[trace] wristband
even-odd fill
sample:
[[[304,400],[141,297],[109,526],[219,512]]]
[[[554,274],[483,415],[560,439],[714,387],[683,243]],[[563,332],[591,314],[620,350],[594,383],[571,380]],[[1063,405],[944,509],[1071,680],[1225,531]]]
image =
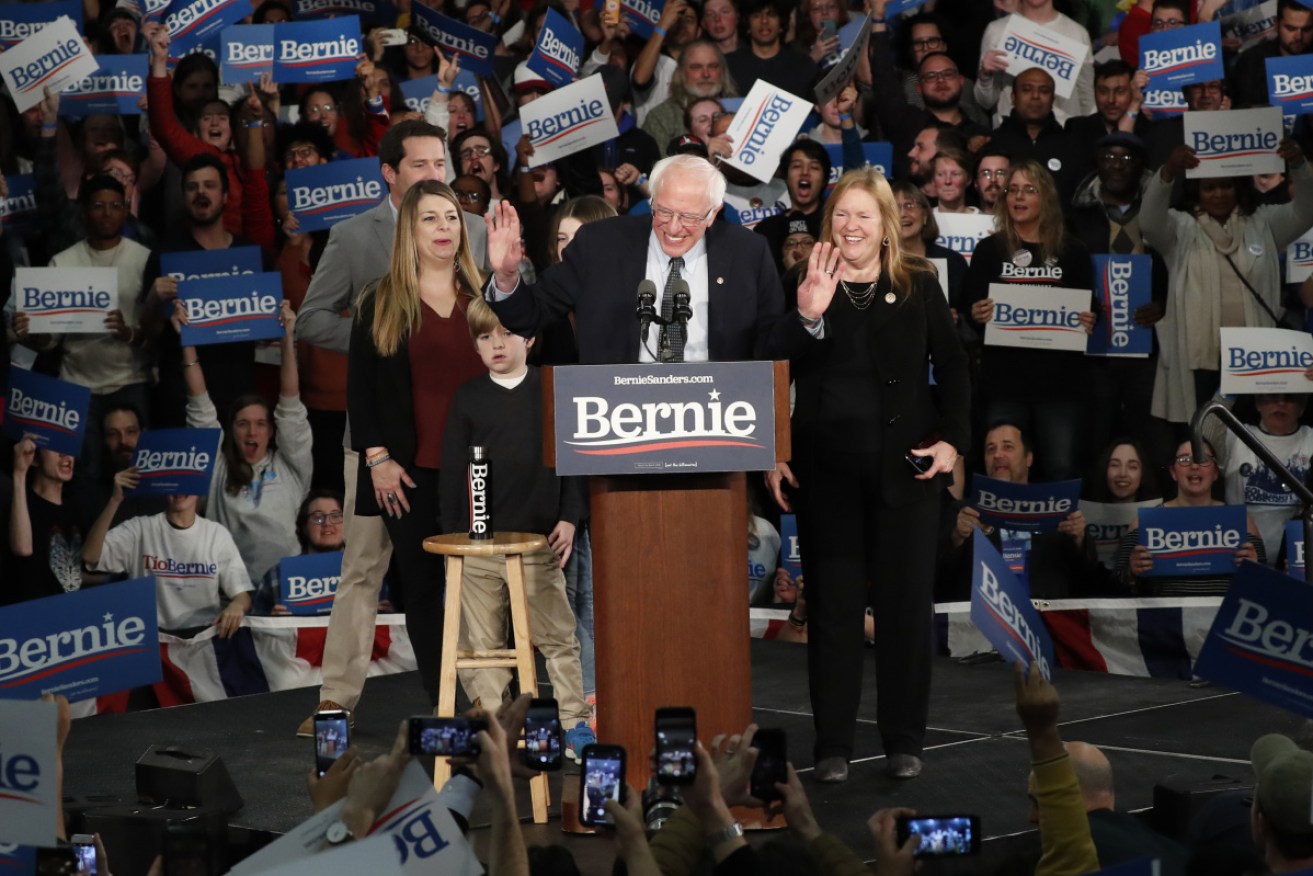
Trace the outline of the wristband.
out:
[[[663,38],[667,36],[667,31],[659,26],[653,26],[653,31],[658,34]]]
[[[646,174],[640,174],[636,181],[633,185],[640,187],[644,185],[648,182],[648,178]]]
[[[808,329],[814,329],[822,323],[823,315],[813,319],[808,319],[799,312],[798,316],[804,327]]]
[[[258,121],[249,122],[245,123],[247,128],[262,128],[265,124],[263,120],[256,120]]]
[[[873,25],[879,24],[883,25],[887,25],[887,19],[882,17],[883,18],[875,18],[871,19],[872,26]]]
[[[383,455],[383,456],[370,459],[366,462],[367,469],[372,469],[390,460],[391,459],[390,455]]]
[[[1130,118],[1134,119],[1138,117],[1138,112],[1133,110],[1128,110],[1126,114]]]
[[[46,123],[42,122],[42,130],[57,130],[57,123]]]
[[[489,15],[494,24],[500,24],[502,21],[501,17],[496,13],[492,11],[489,11]]]
[[[840,113],[838,118],[842,121],[852,121],[852,115],[845,113]]]
[[[446,94],[452,94],[452,88],[448,86],[443,85],[439,83],[436,85],[436,89],[439,93]]]

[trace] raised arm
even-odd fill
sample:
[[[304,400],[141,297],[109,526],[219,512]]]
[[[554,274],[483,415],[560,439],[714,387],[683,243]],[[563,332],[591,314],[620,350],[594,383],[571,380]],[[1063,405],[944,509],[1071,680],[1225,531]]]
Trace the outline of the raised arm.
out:
[[[34,552],[34,542],[26,491],[27,475],[35,461],[36,445],[31,437],[25,435],[14,447],[14,462],[9,532],[10,550],[15,557],[31,557]]]

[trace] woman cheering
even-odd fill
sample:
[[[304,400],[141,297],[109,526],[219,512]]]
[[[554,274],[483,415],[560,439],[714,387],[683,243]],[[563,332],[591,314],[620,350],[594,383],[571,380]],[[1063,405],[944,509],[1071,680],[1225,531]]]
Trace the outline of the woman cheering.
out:
[[[437,703],[443,608],[443,558],[423,551],[422,540],[439,532],[438,485],[443,432],[455,388],[484,371],[470,338],[464,311],[482,282],[472,257],[458,198],[445,183],[423,180],[406,192],[398,212],[390,272],[366,288],[353,325],[348,360],[348,413],[353,441],[365,470],[360,473],[355,514],[383,514],[397,562],[408,630],[422,681],[433,705]],[[465,460],[447,460],[447,464],[463,465]]]
[[[767,483],[782,509],[797,501],[800,540],[807,563],[809,680],[816,732],[817,779],[828,782],[845,781],[853,748],[862,676],[864,607],[874,607],[879,728],[890,776],[909,779],[919,774],[928,708],[932,642],[932,596],[936,537],[944,479],[968,440],[969,389],[966,358],[933,268],[922,258],[903,254],[898,207],[887,180],[876,170],[864,169],[844,174],[826,205],[820,245],[787,276],[796,284],[797,316],[820,336],[793,363],[797,397],[793,421],[793,459],[767,475]],[[932,363],[936,387],[930,384],[926,362]]]

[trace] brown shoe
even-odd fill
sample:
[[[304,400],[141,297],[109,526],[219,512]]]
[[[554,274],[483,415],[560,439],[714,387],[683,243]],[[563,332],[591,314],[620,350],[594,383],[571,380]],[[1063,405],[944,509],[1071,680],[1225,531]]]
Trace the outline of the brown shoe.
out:
[[[325,700],[320,703],[312,714],[304,720],[297,730],[296,736],[306,738],[312,738],[314,734],[314,723],[315,715],[320,712],[337,710],[346,711],[348,715],[350,728],[354,730],[355,722],[354,712],[333,701]]]

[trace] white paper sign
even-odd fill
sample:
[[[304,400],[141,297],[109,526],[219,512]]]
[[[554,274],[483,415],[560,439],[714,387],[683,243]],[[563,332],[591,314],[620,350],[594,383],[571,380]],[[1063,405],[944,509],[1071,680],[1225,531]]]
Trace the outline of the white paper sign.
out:
[[[762,79],[758,79],[738,109],[727,132],[735,146],[734,153],[724,162],[747,173],[760,181],[769,183],[774,177],[784,150],[792,144],[813,106],[813,102],[781,90]]]
[[[404,872],[399,862],[395,843],[391,837],[379,834],[358,842],[350,842],[320,853],[299,858],[262,872],[267,876],[324,876],[328,874],[368,874],[372,876],[400,876]]]
[[[1008,73],[1015,76],[1026,70],[1038,67],[1053,77],[1056,96],[1065,99],[1071,96],[1089,51],[1089,46],[1034,23],[1014,12],[1009,18],[997,47],[1007,54]]]
[[[1080,313],[1091,311],[1092,290],[1014,284],[994,283],[989,286],[989,295],[994,301],[994,316],[986,325],[984,344],[990,346],[1004,346],[1040,350],[1085,352],[1088,336],[1079,319]]]
[[[1281,107],[1263,107],[1244,110],[1187,112],[1183,116],[1185,145],[1193,147],[1201,164],[1186,171],[1186,178],[1213,178],[1284,172],[1286,165],[1276,151],[1284,132]]]
[[[1162,504],[1161,498],[1139,502],[1122,502],[1106,503],[1081,500],[1080,507],[1085,519],[1086,538],[1093,540],[1098,560],[1111,570],[1120,541],[1136,519],[1140,508],[1157,507]]]
[[[480,876],[483,870],[466,838],[433,787],[432,782],[418,762],[412,759],[405,769],[397,790],[384,809],[387,814],[384,822],[375,828],[375,835],[391,839],[401,874],[416,876],[440,873],[446,876]],[[325,848],[327,829],[339,819],[343,801],[339,801],[296,827],[281,838],[235,866],[230,872],[234,876],[250,876],[267,873],[275,868],[290,865]],[[322,870],[323,873],[334,872],[375,873],[363,870]]]
[[[58,794],[57,761],[56,757],[57,707],[54,702],[0,699],[0,842],[31,846],[50,847],[55,846],[58,808],[61,804]]]
[[[935,240],[938,244],[958,253],[970,263],[976,244],[996,231],[993,214],[945,213],[935,212],[935,219],[939,229],[939,237]]]
[[[1221,26],[1224,37],[1233,37],[1241,41],[1238,51],[1243,51],[1268,39],[1275,38],[1276,32],[1277,0],[1269,0],[1263,3],[1222,19]]]
[[[870,32],[871,22],[869,15],[863,18],[857,35],[853,43],[844,50],[842,55],[814,89],[818,105],[823,105],[838,95],[852,79],[860,61],[866,54],[866,48]]]
[[[18,268],[15,275],[15,311],[27,314],[29,318],[29,329],[31,333],[102,334],[106,332],[105,319],[109,312],[119,307],[117,283],[119,274],[115,268],[53,268]]]
[[[937,273],[940,286],[946,301],[949,301],[949,293],[948,260],[943,258],[929,258],[928,260],[934,267]]]
[[[1275,328],[1222,327],[1220,331],[1221,341],[1221,393],[1226,394],[1281,393],[1313,393],[1313,382],[1304,377],[1304,372],[1313,367],[1313,335],[1303,331]]]
[[[1312,228],[1286,248],[1286,283],[1302,282],[1313,274],[1313,230]]]
[[[88,49],[72,19],[62,16],[0,55],[0,75],[20,113],[37,104],[43,99],[46,87],[58,92],[66,86],[76,84],[95,73],[101,67]]]
[[[617,137],[619,132],[599,75],[593,75],[542,96],[521,108],[520,113],[524,131],[535,147],[530,166],[535,167]]]

